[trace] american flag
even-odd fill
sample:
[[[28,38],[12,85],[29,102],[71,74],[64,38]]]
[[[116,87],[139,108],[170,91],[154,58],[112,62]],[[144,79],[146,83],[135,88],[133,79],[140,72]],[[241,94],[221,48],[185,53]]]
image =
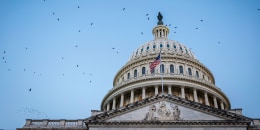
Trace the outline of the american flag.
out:
[[[159,64],[160,64],[161,57],[160,59],[160,52],[159,54],[155,60],[156,61],[153,61],[150,65],[150,72],[153,73],[154,73],[154,68]]]

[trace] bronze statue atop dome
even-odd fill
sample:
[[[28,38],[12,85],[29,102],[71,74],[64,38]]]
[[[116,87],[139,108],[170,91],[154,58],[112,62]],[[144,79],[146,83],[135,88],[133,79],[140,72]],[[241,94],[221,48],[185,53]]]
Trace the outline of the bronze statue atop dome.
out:
[[[157,25],[163,25],[163,20],[162,22],[163,17],[159,11],[157,18],[158,18],[158,21]]]

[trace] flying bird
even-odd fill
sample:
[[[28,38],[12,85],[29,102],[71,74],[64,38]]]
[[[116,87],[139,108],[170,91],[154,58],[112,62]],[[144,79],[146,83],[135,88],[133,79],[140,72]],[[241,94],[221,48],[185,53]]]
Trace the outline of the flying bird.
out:
[[[31,90],[33,89],[29,88],[29,92],[31,92]]]
[[[173,27],[176,28],[177,28],[177,26]]]
[[[147,19],[149,20],[149,16]]]
[[[78,65],[75,66],[78,67]]]
[[[260,8],[258,8],[258,11],[260,11]]]
[[[55,15],[54,11],[52,14]]]
[[[124,11],[125,9],[126,8],[121,9]]]
[[[80,8],[79,5],[78,8]]]
[[[148,14],[147,12],[146,16],[150,15]]]
[[[171,26],[171,24],[168,25]]]
[[[7,52],[3,51],[4,54]]]
[[[93,24],[94,23],[91,23],[91,27]]]
[[[80,30],[77,32],[82,32]]]
[[[200,21],[203,22],[202,18]]]
[[[143,35],[143,32],[140,33]]]
[[[5,57],[2,57],[3,60]]]
[[[58,21],[61,19],[57,18],[57,22]]]
[[[199,28],[194,28],[197,29]]]
[[[111,48],[114,49],[116,48]]]

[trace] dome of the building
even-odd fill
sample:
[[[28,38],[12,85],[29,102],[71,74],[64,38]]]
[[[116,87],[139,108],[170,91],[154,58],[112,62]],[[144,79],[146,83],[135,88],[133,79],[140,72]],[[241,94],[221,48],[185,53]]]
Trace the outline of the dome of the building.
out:
[[[133,53],[130,59],[115,75],[113,83],[113,87],[105,96],[101,104],[101,110],[107,111],[126,106],[135,102],[161,94],[166,94],[178,97],[205,105],[221,109],[230,109],[230,102],[228,98],[215,84],[215,80],[213,75],[209,69],[197,60],[197,59],[189,48],[178,42],[168,39],[169,29],[167,26],[163,25],[161,14],[159,12],[157,26],[152,31],[154,36],[154,40],[143,44]],[[154,64],[157,56],[157,64]]]
[[[184,56],[184,57],[196,59],[195,55],[192,52],[189,48],[182,44],[178,42],[167,38],[169,31],[168,27],[163,25],[157,25],[153,30],[153,32],[155,39],[151,41],[144,44],[134,51],[134,52],[131,57],[130,60],[135,60],[140,58],[145,57],[149,55],[158,54],[158,52],[160,52],[169,55],[175,55]]]

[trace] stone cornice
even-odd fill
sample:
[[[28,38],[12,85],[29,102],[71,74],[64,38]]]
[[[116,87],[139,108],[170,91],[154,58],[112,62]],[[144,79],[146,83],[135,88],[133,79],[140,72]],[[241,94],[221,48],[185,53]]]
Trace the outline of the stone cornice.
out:
[[[184,120],[182,121],[112,121],[108,122],[104,121],[98,122],[100,121],[92,122],[86,122],[84,123],[88,126],[95,127],[103,126],[101,127],[107,126],[111,128],[112,127],[130,127],[128,126],[134,127],[138,127],[142,126],[154,128],[162,128],[173,127],[177,127],[181,126],[182,127],[187,127],[206,126],[213,127],[211,126],[217,127],[230,126],[243,127],[247,127],[250,125],[250,121],[241,121],[227,120],[221,121],[223,120],[205,121],[204,120],[198,121],[192,121]]]

